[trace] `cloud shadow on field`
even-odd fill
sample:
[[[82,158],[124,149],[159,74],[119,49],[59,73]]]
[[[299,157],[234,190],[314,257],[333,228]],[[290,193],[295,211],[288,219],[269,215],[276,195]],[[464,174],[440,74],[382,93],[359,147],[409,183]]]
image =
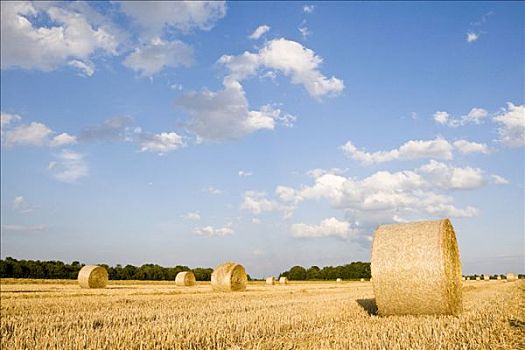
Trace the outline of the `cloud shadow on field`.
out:
[[[375,298],[370,298],[368,299],[357,299],[356,302],[371,316],[376,316],[377,314],[377,307],[376,303]]]

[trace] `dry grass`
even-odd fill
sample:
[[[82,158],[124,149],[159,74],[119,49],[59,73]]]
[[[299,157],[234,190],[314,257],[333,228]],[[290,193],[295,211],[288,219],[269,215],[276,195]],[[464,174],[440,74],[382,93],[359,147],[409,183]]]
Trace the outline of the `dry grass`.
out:
[[[1,349],[261,349],[393,349],[519,349],[525,347],[525,281],[510,283],[494,280],[486,283],[464,282],[464,312],[459,316],[400,316],[376,317],[371,282],[325,283],[295,283],[279,288],[269,288],[263,283],[249,283],[247,291],[229,294],[213,292],[209,284],[198,283],[194,288],[177,288],[173,283],[154,282],[140,283],[110,281],[107,288],[98,290],[84,289],[68,283],[46,283],[38,284],[15,280],[1,281]]]

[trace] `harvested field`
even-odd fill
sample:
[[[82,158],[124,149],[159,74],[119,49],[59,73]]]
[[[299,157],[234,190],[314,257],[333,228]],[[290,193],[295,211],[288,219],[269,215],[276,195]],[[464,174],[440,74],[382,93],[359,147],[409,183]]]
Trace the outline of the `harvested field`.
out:
[[[160,282],[110,281],[106,289],[82,289],[72,281],[55,281],[51,283],[37,283],[33,280],[1,280],[1,349],[293,349],[517,349],[525,347],[525,280],[510,283],[494,280],[484,283],[464,281],[464,312],[459,316],[401,316],[379,317],[376,313],[371,282],[291,283],[278,289],[262,282],[249,282],[246,292],[230,293],[214,293],[209,284],[200,282],[193,288],[177,288],[174,282]]]

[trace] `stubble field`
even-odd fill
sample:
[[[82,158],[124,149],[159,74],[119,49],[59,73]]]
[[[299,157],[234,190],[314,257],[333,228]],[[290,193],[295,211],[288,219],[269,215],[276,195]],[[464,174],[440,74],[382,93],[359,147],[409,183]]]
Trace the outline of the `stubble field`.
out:
[[[262,283],[250,283],[246,292],[228,293],[212,292],[209,284],[200,283],[195,287],[176,287],[173,282],[110,281],[107,289],[91,290],[80,289],[75,281],[47,281],[2,279],[1,284],[1,349],[272,349],[476,349],[525,349],[525,281],[469,281],[464,283],[464,313],[460,316],[405,316],[379,317],[375,315],[372,286],[370,282],[293,283],[286,286],[267,286]]]

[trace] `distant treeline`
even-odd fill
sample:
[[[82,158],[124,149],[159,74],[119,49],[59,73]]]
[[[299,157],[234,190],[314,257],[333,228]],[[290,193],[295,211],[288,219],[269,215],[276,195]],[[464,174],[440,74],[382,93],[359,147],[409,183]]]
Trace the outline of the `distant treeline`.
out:
[[[338,278],[349,280],[364,278],[369,279],[371,276],[370,263],[366,262],[352,262],[352,263],[340,266],[328,266],[321,268],[317,266],[312,266],[307,269],[301,266],[294,266],[288,271],[281,273],[280,277],[282,276],[286,277],[290,280],[334,280]]]
[[[69,264],[58,261],[18,260],[8,257],[4,260],[0,260],[0,277],[5,278],[23,278],[46,279],[76,279],[79,271],[84,265],[76,261]],[[154,264],[145,264],[139,267],[131,265],[122,266],[118,265],[111,267],[105,264],[99,264],[107,268],[110,280],[175,280],[176,275],[180,272],[192,270],[195,276],[198,281],[210,281],[213,268],[199,268],[191,269],[186,266],[164,267]]]

